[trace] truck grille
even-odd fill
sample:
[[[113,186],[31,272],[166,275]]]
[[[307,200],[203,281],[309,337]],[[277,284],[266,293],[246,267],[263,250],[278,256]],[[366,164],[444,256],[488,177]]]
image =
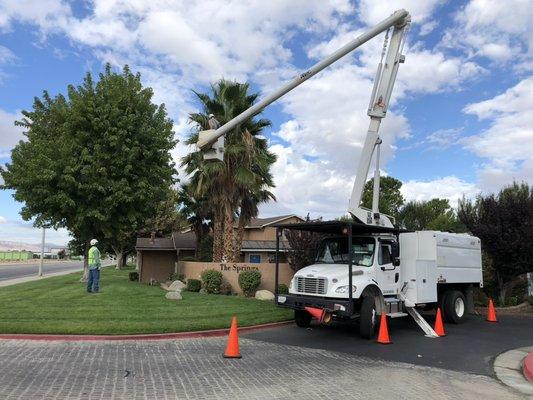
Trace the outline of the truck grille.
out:
[[[324,278],[313,278],[297,276],[295,284],[296,284],[296,291],[301,293],[322,294],[326,294],[327,290],[326,284],[327,280]]]

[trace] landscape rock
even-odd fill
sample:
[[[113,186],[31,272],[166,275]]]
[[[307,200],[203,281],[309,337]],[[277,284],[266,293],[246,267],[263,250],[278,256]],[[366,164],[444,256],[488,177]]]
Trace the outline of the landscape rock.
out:
[[[274,300],[274,293],[270,292],[272,291],[264,290],[258,290],[255,295],[255,298],[259,300]]]
[[[179,291],[169,291],[171,292],[167,292],[165,296],[166,299],[175,300],[180,300],[182,299],[181,292]]]
[[[201,288],[199,292],[201,294],[207,294],[207,291],[203,288]]]
[[[187,286],[184,283],[179,280],[176,280],[170,284],[169,289],[171,291],[178,291],[183,289]]]

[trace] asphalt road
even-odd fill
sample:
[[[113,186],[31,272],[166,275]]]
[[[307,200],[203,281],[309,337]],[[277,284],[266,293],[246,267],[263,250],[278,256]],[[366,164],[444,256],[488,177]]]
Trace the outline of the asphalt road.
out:
[[[359,338],[357,325],[334,324],[329,327],[314,325],[306,329],[290,325],[279,328],[260,331],[243,335],[245,338],[266,342],[346,353],[369,358],[408,363],[492,376],[492,362],[497,355],[507,350],[533,345],[533,315],[513,316],[498,316],[499,323],[488,323],[483,317],[473,316],[462,325],[445,324],[447,336],[434,339],[426,338],[421,330],[410,317],[389,320],[389,333],[393,343],[389,345],[381,345],[369,340]],[[423,316],[433,325],[434,315]]]
[[[38,275],[39,261],[26,264],[0,265],[0,281],[1,281]],[[74,272],[83,269],[83,261],[58,261],[56,262],[45,262],[43,265],[43,274],[58,272],[69,271]]]

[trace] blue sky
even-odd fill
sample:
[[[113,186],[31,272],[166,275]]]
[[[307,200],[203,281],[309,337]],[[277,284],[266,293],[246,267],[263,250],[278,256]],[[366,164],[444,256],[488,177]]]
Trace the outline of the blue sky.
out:
[[[24,136],[12,123],[45,89],[53,94],[64,93],[68,84],[79,84],[87,71],[97,75],[108,61],[117,69],[126,64],[142,74],[144,84],[154,87],[156,101],[166,103],[179,140],[192,128],[187,123],[187,113],[198,107],[190,90],[206,90],[210,83],[222,77],[250,82],[254,89],[266,94],[401,7],[410,11],[413,21],[405,51],[406,63],[401,66],[391,108],[382,128],[384,172],[404,181],[403,194],[408,199],[448,198],[454,205],[459,197],[494,191],[515,179],[533,182],[533,117],[532,38],[533,4],[525,0],[413,1],[326,0],[262,1],[120,1],[0,0],[0,164],[9,163],[11,149]],[[359,155],[368,124],[366,109],[383,39],[382,35],[307,82],[264,112],[274,123],[266,135],[279,158],[274,168],[278,202],[262,207],[263,216],[284,213],[330,217],[345,213]],[[39,242],[40,232],[19,217],[20,204],[15,202],[9,190],[0,192],[0,240]],[[51,242],[66,243],[67,231],[49,232]],[[176,160],[191,150],[179,143],[173,153]]]

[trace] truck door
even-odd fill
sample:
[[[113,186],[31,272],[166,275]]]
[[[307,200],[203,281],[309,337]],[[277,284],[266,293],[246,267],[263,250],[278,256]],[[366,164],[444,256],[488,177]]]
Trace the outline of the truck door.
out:
[[[399,279],[399,268],[395,267],[392,262],[392,241],[378,241],[378,265],[376,269],[376,274],[378,283],[383,295],[396,295]]]

